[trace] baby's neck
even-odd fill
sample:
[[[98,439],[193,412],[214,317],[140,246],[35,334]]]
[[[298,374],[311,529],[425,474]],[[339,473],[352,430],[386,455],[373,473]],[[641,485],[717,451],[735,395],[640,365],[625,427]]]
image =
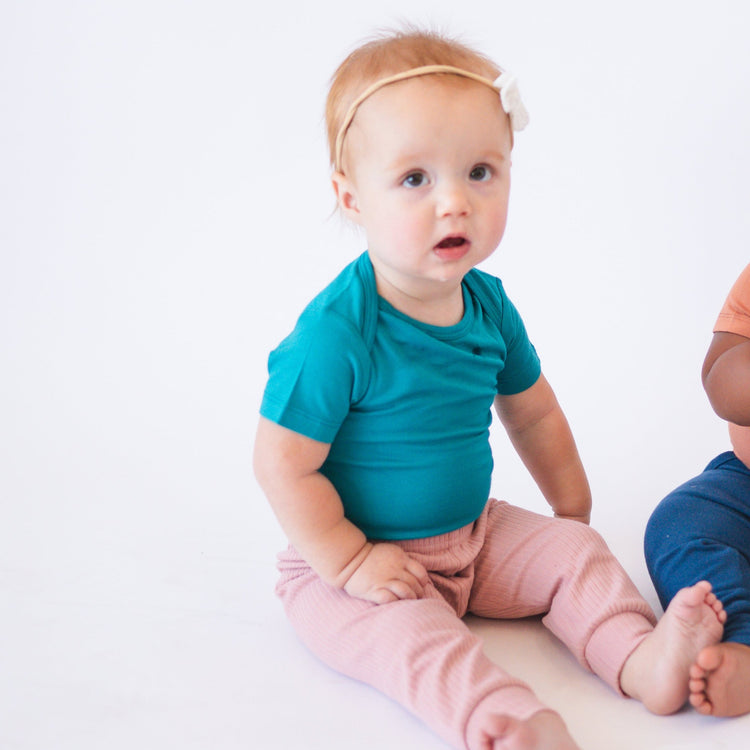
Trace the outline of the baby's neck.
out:
[[[461,285],[448,291],[444,294],[425,297],[413,296],[378,279],[377,288],[378,292],[386,301],[400,312],[420,322],[439,327],[449,327],[457,324],[462,320],[464,313],[463,291]]]

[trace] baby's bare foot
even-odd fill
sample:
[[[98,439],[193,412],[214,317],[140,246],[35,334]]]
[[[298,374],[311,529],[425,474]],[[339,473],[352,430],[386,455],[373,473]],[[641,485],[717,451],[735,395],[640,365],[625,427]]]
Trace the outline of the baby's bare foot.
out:
[[[580,750],[579,746],[571,738],[564,723],[559,715],[552,711],[544,710],[523,721],[512,717],[501,715],[489,716],[481,730],[485,740],[482,747],[488,750]]]
[[[690,666],[695,663],[698,656],[706,647],[715,645],[721,640],[726,614],[721,603],[711,591],[711,586],[706,580],[677,592],[653,632],[647,636],[626,661],[621,674],[620,681],[623,692],[642,701],[651,712],[663,715],[673,713],[681,708],[688,699]]]
[[[742,715],[750,712],[750,646],[733,642],[726,642],[706,647],[698,655],[694,663],[690,668],[689,701],[700,713],[726,717]]]

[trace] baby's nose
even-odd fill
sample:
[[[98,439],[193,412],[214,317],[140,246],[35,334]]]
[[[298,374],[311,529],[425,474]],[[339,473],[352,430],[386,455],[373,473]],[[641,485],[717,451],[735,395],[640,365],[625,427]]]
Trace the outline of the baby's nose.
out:
[[[439,203],[439,213],[442,215],[464,215],[470,211],[470,204],[467,192],[462,186],[453,184],[445,186],[441,193]]]

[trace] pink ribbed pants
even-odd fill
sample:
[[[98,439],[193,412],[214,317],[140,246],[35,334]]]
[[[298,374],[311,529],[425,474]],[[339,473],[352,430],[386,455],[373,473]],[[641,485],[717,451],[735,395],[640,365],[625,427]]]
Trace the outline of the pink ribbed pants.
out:
[[[319,658],[338,671],[376,687],[414,713],[454,747],[476,750],[492,747],[479,729],[487,713],[514,715],[522,720],[545,708],[525,683],[511,676],[484,655],[481,642],[460,619],[469,612],[482,617],[508,619],[544,614],[543,623],[569,648],[579,661],[619,692],[619,674],[628,656],[652,629],[656,620],[651,610],[597,532],[582,523],[546,517],[491,499],[479,519],[467,527],[440,536],[397,543],[427,568],[431,581],[425,598],[378,605],[354,598],[322,582],[292,548],[279,556],[280,580],[277,587],[288,617],[302,640]]]

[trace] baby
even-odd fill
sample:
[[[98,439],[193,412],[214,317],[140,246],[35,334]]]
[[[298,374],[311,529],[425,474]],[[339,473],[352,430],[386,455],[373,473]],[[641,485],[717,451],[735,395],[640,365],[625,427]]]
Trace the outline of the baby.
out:
[[[688,672],[698,653],[721,640],[724,611],[708,583],[701,581],[677,594],[660,623],[601,539],[588,525],[591,505],[589,486],[568,423],[544,375],[521,318],[499,279],[474,268],[496,250],[504,233],[508,207],[513,131],[522,129],[527,119],[514,79],[480,53],[437,34],[409,31],[380,37],[356,49],[334,74],[327,102],[327,123],[335,193],[341,213],[364,230],[368,248],[308,305],[292,332],[272,354],[255,445],[254,470],[289,540],[290,548],[280,556],[278,593],[300,638],[327,664],[386,693],[422,719],[456,748],[537,748],[569,750],[577,747],[560,716],[538,700],[529,687],[484,656],[481,642],[460,619],[468,612],[488,618],[517,618],[543,614],[543,622],[579,660],[620,694],[635,697],[659,715],[677,711],[688,698]],[[511,441],[555,513],[551,519],[488,497],[493,466],[489,437],[492,404]]]
[[[708,646],[700,652],[690,671],[690,702],[699,712],[719,716],[734,716],[750,712],[750,299],[750,264],[744,270],[733,286],[714,328],[714,335],[703,364],[703,382],[711,404],[718,415],[729,421],[730,438],[734,450],[723,453],[711,461],[702,473],[670,493],[655,510],[647,527],[645,541],[646,558],[655,587],[665,607],[679,589],[702,578],[708,578],[726,606],[727,621],[722,644]]]

